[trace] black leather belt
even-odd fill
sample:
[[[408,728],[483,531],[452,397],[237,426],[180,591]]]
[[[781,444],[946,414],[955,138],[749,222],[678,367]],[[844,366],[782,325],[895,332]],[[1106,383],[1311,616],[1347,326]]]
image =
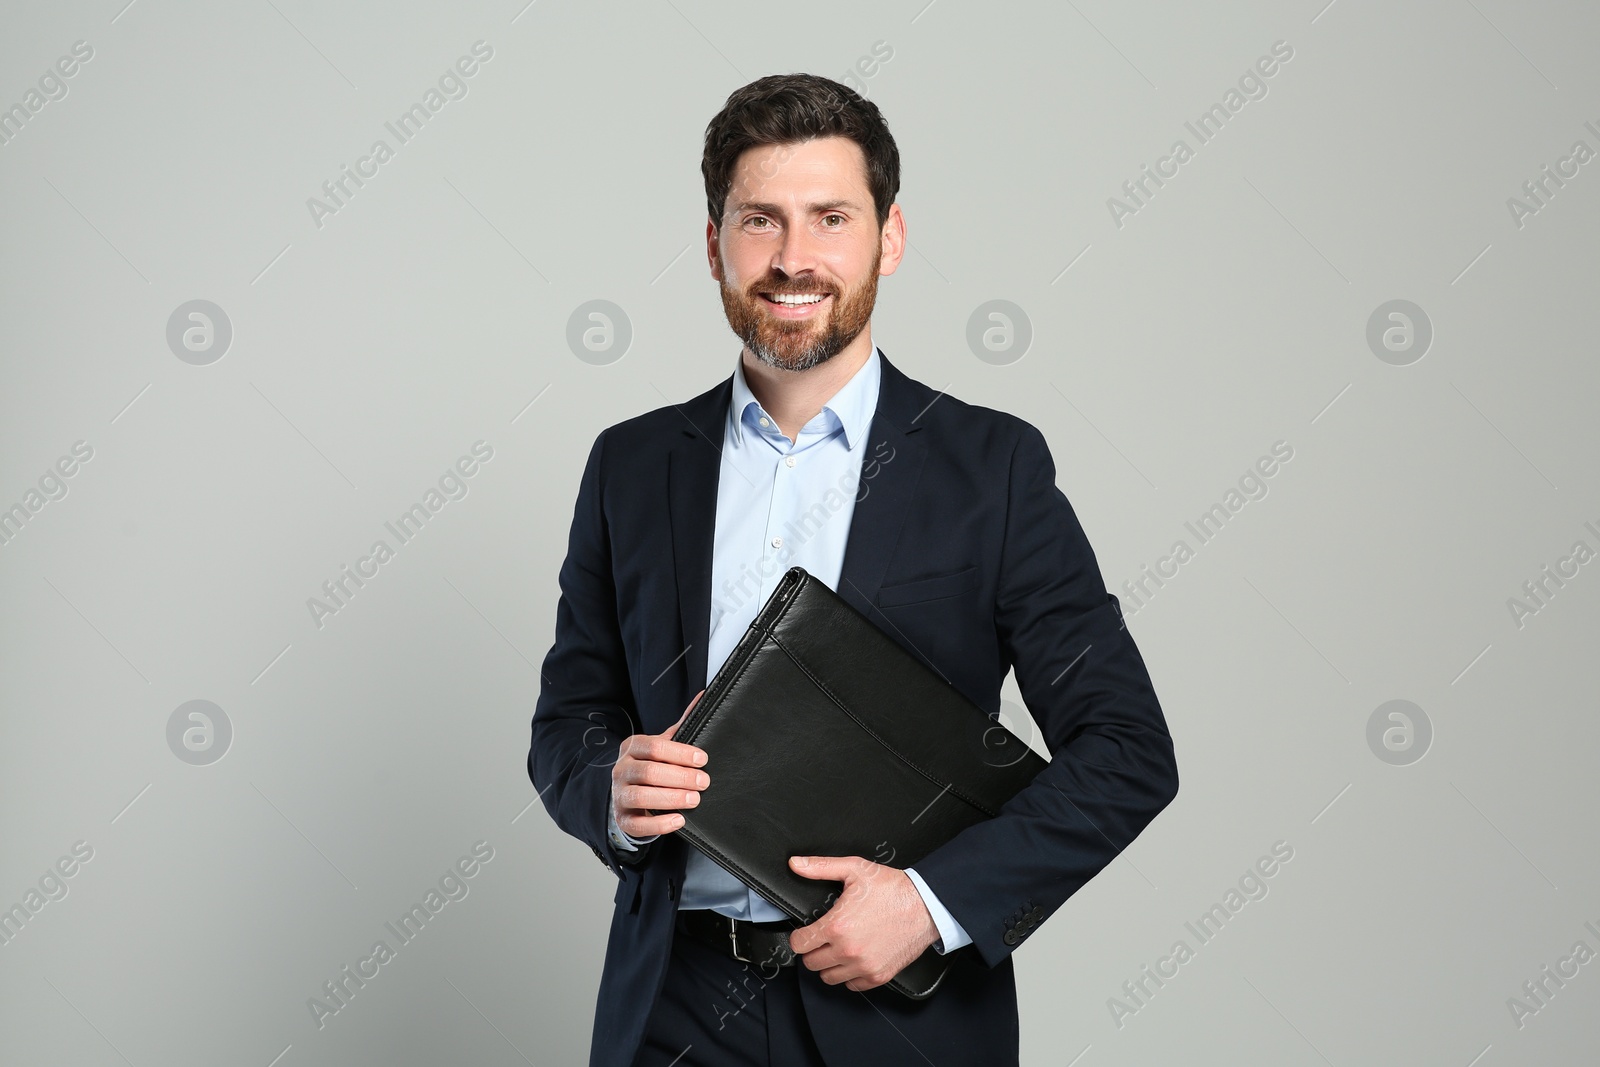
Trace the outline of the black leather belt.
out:
[[[795,927],[786,920],[761,923],[732,918],[710,909],[685,909],[677,911],[677,928],[687,936],[733,959],[765,966],[793,966],[797,959],[789,945],[789,935]]]

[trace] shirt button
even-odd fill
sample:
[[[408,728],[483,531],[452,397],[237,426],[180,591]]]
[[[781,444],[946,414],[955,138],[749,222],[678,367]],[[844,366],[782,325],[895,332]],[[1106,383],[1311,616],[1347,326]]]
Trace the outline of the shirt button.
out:
[[[782,538],[781,537],[774,537],[771,542],[772,547],[777,548],[782,548]]]
[[[770,425],[768,419],[762,416],[759,420],[759,424],[764,427]]]
[[[795,458],[792,456],[786,456],[785,461],[786,465],[791,468],[795,466],[796,462]]]

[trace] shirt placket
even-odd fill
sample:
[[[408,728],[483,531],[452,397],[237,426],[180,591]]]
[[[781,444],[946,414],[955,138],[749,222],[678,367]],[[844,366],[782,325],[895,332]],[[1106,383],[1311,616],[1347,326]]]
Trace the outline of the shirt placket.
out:
[[[788,534],[788,523],[794,512],[796,497],[794,471],[798,463],[794,451],[798,444],[790,445],[769,418],[762,416],[769,423],[762,429],[774,451],[769,500],[762,549],[762,559],[771,561],[760,569],[761,593],[759,602],[764,604],[776,587],[787,567],[777,562],[782,555]]]

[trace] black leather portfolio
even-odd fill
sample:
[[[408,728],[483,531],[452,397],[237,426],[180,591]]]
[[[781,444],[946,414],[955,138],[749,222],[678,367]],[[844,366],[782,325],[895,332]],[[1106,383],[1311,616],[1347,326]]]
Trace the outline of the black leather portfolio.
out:
[[[788,915],[796,928],[823,916],[844,886],[840,882],[802,878],[788,867],[791,855],[856,855],[900,870],[911,866],[966,827],[997,815],[1002,805],[1033,779],[1048,762],[807,571],[790,567],[674,737],[707,750],[710,784],[677,833]],[[931,946],[888,984],[899,992],[919,1001],[935,992],[952,960]]]

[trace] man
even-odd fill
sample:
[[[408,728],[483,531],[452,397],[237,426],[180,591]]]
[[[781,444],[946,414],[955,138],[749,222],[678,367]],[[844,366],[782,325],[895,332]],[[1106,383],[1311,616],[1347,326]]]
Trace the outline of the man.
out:
[[[708,127],[702,167],[708,196],[707,257],[730,324],[744,344],[732,376],[697,397],[611,426],[594,440],[581,481],[560,587],[555,640],[542,668],[527,768],[556,823],[581,840],[619,877],[590,1050],[592,1065],[1004,1065],[1018,1062],[1018,1015],[1010,951],[1123,849],[1177,793],[1172,745],[1149,676],[1070,505],[1055,485],[1053,460],[1041,433],[1013,415],[960,402],[910,378],[873,345],[870,324],[878,277],[893,274],[906,250],[896,147],[877,107],[838,83],[805,74],[766,77],[736,91]],[[795,857],[796,872],[835,883],[842,892],[825,916],[802,928],[680,838],[681,812],[717,783],[718,767],[672,736],[788,567],[800,564],[992,716],[1010,669],[1053,757],[1048,767],[1000,811],[902,871],[890,857]],[[881,986],[931,945],[952,958],[949,972],[933,996],[917,1002]]]

